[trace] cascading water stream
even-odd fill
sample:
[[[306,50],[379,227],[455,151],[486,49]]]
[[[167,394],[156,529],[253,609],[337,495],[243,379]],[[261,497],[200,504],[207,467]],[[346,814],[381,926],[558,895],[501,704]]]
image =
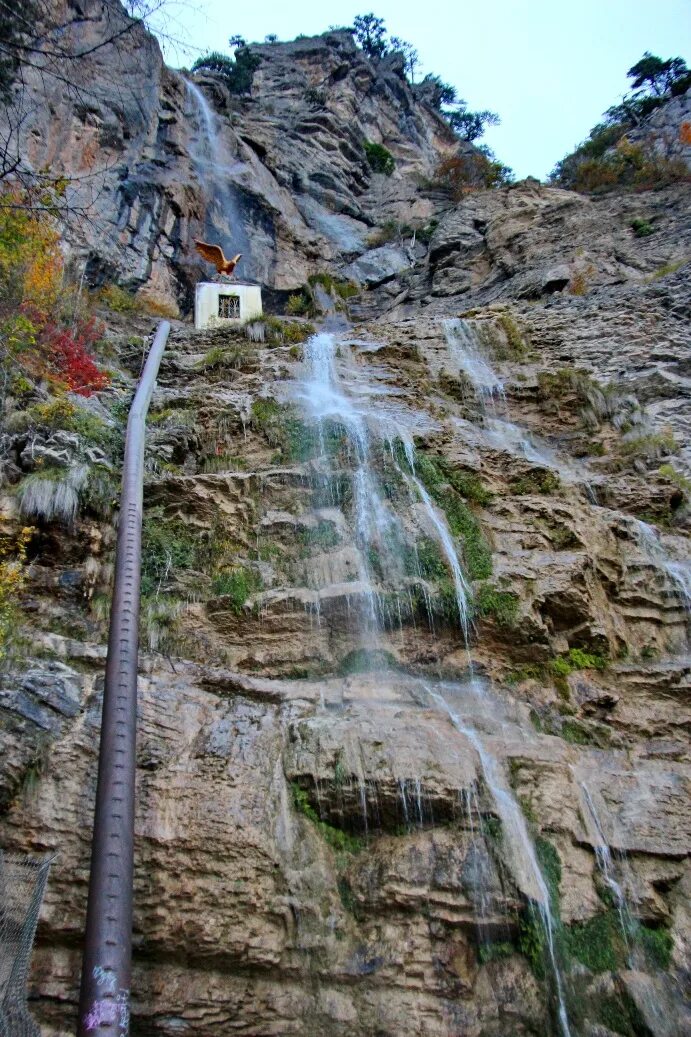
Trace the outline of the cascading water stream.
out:
[[[372,471],[368,429],[363,415],[342,388],[337,377],[334,358],[337,346],[335,334],[325,331],[312,336],[305,345],[306,377],[301,384],[299,395],[309,418],[317,424],[321,457],[327,480],[333,476],[327,444],[330,423],[345,431],[349,456],[353,463],[353,493],[359,582],[366,601],[366,615],[360,614],[362,634],[367,634],[370,648],[378,627],[379,603],[368,558],[368,549],[375,545],[385,545],[393,531],[398,529],[398,520],[380,494]]]
[[[459,618],[465,644],[467,645],[470,616],[469,602],[471,595],[471,590],[466,580],[449,530],[445,520],[435,506],[428,492],[415,473],[415,460],[414,447],[410,439],[403,439],[406,458],[411,471],[410,477],[398,466],[399,470],[408,484],[412,483],[424,505],[452,573]]]
[[[444,321],[444,331],[452,363],[468,378],[482,403],[500,400],[505,402],[504,386],[500,378],[483,355],[477,338],[467,320],[459,318]]]
[[[461,630],[467,646],[471,592],[445,518],[416,473],[414,444],[410,435],[370,403],[375,394],[369,387],[342,382],[336,364],[340,343],[333,333],[322,332],[312,337],[305,346],[305,376],[296,393],[308,418],[318,426],[321,461],[328,477],[334,476],[327,447],[330,422],[345,432],[349,459],[353,465],[354,540],[360,557],[359,576],[370,602],[362,635],[376,633],[379,612],[367,554],[372,545],[383,549],[388,541],[403,543],[403,527],[389,503],[380,492],[372,461],[371,430],[376,430],[378,441],[385,446],[414,501],[422,503],[427,520],[442,550],[453,579]],[[536,906],[543,926],[557,996],[559,1023],[563,1037],[570,1037],[561,975],[556,958],[549,891],[540,869],[523,815],[499,763],[487,749],[476,729],[452,711],[442,694],[430,686],[424,686],[431,701],[448,716],[456,730],[470,742],[478,756],[484,780],[495,803],[516,872],[518,886]],[[423,823],[422,788],[418,780],[413,792],[402,779],[399,786],[405,819]],[[394,581],[401,575],[395,551],[382,550],[383,576]],[[490,713],[492,705],[482,686],[470,676],[474,698]],[[408,472],[397,459],[395,440],[402,440]],[[367,799],[365,787],[361,784],[362,813],[367,825]]]
[[[691,563],[687,560],[680,561],[670,557],[661,541],[658,531],[652,526],[640,519],[631,519],[638,544],[644,554],[665,572],[677,595],[680,600],[688,621],[691,622]]]

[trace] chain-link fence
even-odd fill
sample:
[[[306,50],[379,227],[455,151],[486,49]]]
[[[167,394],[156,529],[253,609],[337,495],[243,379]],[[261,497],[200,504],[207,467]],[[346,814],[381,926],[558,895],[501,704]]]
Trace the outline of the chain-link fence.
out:
[[[50,866],[54,858],[36,859],[11,855],[0,850],[0,1037],[40,1037],[40,1032],[27,1007],[27,978],[36,926]]]

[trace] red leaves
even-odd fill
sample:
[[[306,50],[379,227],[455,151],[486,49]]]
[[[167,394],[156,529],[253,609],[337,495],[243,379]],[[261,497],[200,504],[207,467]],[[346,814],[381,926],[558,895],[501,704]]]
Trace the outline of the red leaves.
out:
[[[92,316],[89,320],[78,319],[73,328],[60,328],[49,320],[43,325],[40,338],[41,344],[48,352],[46,360],[57,376],[66,383],[70,390],[82,396],[87,396],[106,387],[110,380],[108,375],[99,369],[92,355],[93,345],[103,336],[104,326]]]

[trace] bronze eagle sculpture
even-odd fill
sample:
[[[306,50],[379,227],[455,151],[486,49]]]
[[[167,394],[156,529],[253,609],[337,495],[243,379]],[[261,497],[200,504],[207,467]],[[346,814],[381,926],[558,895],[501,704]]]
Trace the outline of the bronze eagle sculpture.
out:
[[[195,239],[195,246],[200,255],[206,260],[214,264],[219,274],[232,275],[238,263],[243,254],[237,254],[230,260],[226,259],[223,250],[219,245],[211,244]]]

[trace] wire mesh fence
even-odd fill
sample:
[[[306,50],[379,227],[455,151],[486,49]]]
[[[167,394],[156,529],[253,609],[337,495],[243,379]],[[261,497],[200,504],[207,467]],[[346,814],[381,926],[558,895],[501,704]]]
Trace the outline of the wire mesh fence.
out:
[[[40,1037],[40,1030],[29,1011],[27,1003],[27,978],[38,917],[52,858],[36,859],[11,855],[0,850],[0,1037]]]

